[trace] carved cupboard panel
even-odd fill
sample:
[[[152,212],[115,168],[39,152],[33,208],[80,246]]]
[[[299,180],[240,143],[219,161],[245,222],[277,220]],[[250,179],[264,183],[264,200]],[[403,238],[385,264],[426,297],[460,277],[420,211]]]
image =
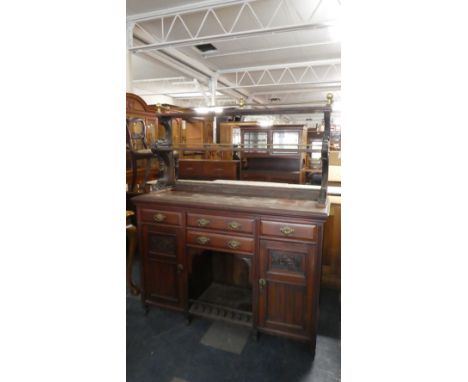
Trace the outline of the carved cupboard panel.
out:
[[[166,227],[166,226],[144,224],[142,228],[143,237],[142,248],[144,291],[144,299],[176,307],[183,308],[186,303],[186,277],[184,253],[183,232],[181,228]]]
[[[277,333],[291,334],[304,339],[309,338],[313,330],[313,317],[312,313],[314,298],[312,286],[312,279],[316,262],[316,246],[311,244],[268,240],[260,240],[259,270],[259,327]]]

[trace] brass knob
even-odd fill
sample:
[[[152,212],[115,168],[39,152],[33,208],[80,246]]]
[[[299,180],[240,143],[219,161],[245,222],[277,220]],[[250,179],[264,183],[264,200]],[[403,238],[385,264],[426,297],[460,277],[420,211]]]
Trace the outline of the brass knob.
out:
[[[178,264],[177,267],[177,273],[178,273],[180,274],[183,270],[184,269],[183,264]]]
[[[210,222],[210,220],[202,218],[198,219],[197,222],[198,226],[202,227],[207,226]]]
[[[198,243],[203,245],[209,242],[211,240],[207,237],[203,236],[199,236],[197,239],[197,241]]]
[[[242,225],[235,221],[233,221],[228,223],[228,228],[232,230],[236,230],[240,228],[241,226]]]
[[[264,279],[259,279],[259,284],[261,291],[266,285],[266,280]]]
[[[227,244],[229,248],[234,249],[238,248],[239,246],[240,248],[241,243],[239,241],[235,240],[229,240]]]
[[[288,236],[292,234],[293,232],[294,234],[294,229],[288,226],[285,226],[280,228],[280,232],[286,236]]]
[[[154,221],[158,222],[162,222],[166,219],[166,215],[165,215],[161,213],[158,213],[153,216]]]

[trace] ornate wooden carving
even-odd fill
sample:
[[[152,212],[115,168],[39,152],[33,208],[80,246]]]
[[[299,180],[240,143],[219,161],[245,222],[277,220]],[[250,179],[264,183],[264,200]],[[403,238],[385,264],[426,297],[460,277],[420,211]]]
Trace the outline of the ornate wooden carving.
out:
[[[290,253],[282,251],[273,250],[269,250],[269,254],[271,259],[271,269],[277,269],[286,270],[294,272],[303,272],[302,259],[304,255]]]
[[[151,252],[155,252],[168,255],[175,256],[176,252],[176,241],[174,236],[159,234],[151,234],[149,238],[149,249]]]
[[[171,118],[167,117],[161,117],[160,120],[165,131],[165,135],[164,139],[159,139],[156,143],[151,146],[151,150],[156,157],[158,158],[161,178],[158,181],[158,188],[160,189],[174,186],[176,177],[175,174],[175,170],[176,166],[174,156],[172,142],[172,131]]]

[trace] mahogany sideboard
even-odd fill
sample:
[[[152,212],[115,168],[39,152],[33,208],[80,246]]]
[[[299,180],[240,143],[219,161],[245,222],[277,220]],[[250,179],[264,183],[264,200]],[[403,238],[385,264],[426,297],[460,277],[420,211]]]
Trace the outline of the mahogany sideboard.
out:
[[[210,180],[221,179],[234,180],[238,179],[239,160],[220,160],[198,159],[180,159],[178,162],[179,168],[178,179],[189,179]]]
[[[189,320],[191,316],[203,316],[235,322],[251,328],[255,337],[258,331],[308,342],[314,354],[317,333],[323,228],[329,212],[330,205],[328,199],[323,208],[309,198],[311,191],[304,185],[287,185],[283,187],[263,187],[253,182],[216,181],[212,182],[178,181],[174,187],[138,196],[132,199],[137,209],[138,230],[142,259],[142,302],[147,310],[151,305],[182,312]],[[207,259],[217,260],[223,256],[240,260],[246,267],[244,303],[240,305],[222,304],[217,300],[204,299],[203,289],[213,280],[214,276],[201,275],[197,280],[196,273],[211,268]],[[240,286],[233,285],[226,296],[239,296]],[[231,259],[224,267],[230,267]]]

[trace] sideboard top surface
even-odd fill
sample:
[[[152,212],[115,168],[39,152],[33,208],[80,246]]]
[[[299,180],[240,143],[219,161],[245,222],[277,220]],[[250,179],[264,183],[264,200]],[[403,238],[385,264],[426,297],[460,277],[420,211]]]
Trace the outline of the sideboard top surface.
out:
[[[329,214],[330,203],[329,200],[324,208],[317,207],[317,202],[313,200],[300,200],[254,196],[223,195],[211,193],[203,193],[179,191],[168,189],[166,190],[151,192],[131,199],[137,204],[142,203],[159,203],[200,208],[211,208],[255,213],[274,214],[282,214],[295,215],[305,217],[312,217],[320,219],[326,219]]]

